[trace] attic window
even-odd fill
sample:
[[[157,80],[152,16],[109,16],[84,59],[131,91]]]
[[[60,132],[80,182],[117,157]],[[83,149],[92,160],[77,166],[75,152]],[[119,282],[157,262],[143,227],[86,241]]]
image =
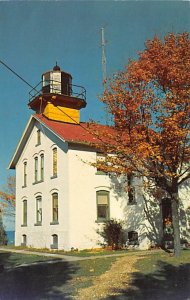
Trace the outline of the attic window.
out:
[[[41,143],[41,132],[38,128],[37,133],[37,144],[35,145],[40,145]]]
[[[23,187],[25,187],[27,186],[27,163],[25,160],[23,167],[24,165],[24,175],[23,173],[24,177],[24,181],[23,184],[24,182]]]

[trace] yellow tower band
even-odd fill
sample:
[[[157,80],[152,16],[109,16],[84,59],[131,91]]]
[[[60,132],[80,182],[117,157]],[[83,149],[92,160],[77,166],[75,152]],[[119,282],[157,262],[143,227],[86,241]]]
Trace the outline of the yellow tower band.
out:
[[[57,121],[72,123],[77,124],[75,123],[79,124],[80,120],[80,111],[76,109],[64,107],[62,106],[56,106],[49,102],[48,102],[44,109],[43,114],[48,118]]]

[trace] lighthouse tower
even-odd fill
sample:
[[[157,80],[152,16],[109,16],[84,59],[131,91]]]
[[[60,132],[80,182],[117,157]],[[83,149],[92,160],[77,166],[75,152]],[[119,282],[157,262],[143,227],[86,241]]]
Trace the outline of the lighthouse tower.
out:
[[[29,96],[29,102],[28,106],[32,109],[37,113],[42,114],[49,119],[62,122],[73,123],[75,124],[80,123],[80,109],[86,107],[86,91],[84,87],[75,85],[72,84],[72,76],[68,73],[61,71],[60,67],[56,64],[53,70],[43,73],[41,82],[34,88],[30,91]]]

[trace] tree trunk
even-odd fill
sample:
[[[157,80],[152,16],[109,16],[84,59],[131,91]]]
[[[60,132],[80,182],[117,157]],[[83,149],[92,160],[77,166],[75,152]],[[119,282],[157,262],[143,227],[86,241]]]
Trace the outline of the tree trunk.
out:
[[[171,204],[172,212],[172,221],[173,229],[174,247],[174,255],[177,257],[179,257],[181,252],[180,239],[180,234],[179,217],[179,203],[178,192],[176,192],[172,194]]]

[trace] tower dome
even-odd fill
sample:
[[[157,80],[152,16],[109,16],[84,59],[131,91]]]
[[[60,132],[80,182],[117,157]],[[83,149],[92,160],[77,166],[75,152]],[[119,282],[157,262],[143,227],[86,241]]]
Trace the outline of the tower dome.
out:
[[[57,63],[56,61],[56,66],[54,66],[53,71],[60,71],[61,70],[59,66],[58,67]]]

